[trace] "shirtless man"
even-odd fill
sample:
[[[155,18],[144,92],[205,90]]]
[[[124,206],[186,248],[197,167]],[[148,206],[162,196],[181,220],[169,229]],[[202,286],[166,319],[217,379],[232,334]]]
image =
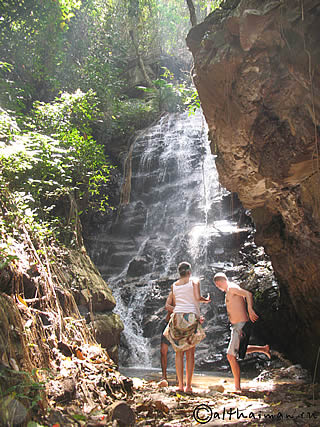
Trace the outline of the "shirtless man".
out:
[[[253,309],[253,300],[251,292],[240,288],[240,286],[230,282],[228,280],[224,273],[218,273],[214,276],[213,280],[217,288],[226,293],[225,300],[228,315],[231,326],[231,336],[229,345],[227,351],[227,357],[233,374],[236,392],[241,392],[240,381],[240,368],[237,359],[237,354],[239,353],[240,343],[241,340],[247,341],[240,344],[244,344],[243,353],[240,357],[243,358],[245,354],[257,352],[264,353],[269,358],[271,358],[269,345],[259,346],[248,345],[249,334],[245,337],[242,330],[248,321],[255,322],[258,318],[258,316]]]

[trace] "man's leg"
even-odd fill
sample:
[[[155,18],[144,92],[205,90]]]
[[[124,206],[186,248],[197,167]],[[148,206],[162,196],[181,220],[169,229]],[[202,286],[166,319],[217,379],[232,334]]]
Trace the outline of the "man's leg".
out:
[[[227,358],[229,362],[232,372],[234,379],[235,391],[241,391],[240,382],[240,367],[238,362],[236,356],[239,350],[241,329],[244,323],[243,322],[232,325],[231,330],[231,335],[230,340],[227,351]]]
[[[246,352],[246,354],[252,353],[256,352],[265,354],[269,359],[271,358],[270,349],[269,345],[261,346],[248,345]]]
[[[235,390],[236,391],[241,391],[240,382],[240,367],[235,356],[230,354],[227,354],[227,358],[229,362],[232,372],[234,378]]]
[[[180,391],[184,391],[183,371],[184,368],[183,363],[184,352],[180,351],[177,351],[175,355],[176,372],[178,380],[178,390]]]
[[[168,346],[169,345],[164,342],[161,342],[160,351],[161,360],[162,378],[167,380],[167,360]]]
[[[187,392],[191,392],[192,390],[192,381],[194,369],[195,359],[194,357],[195,353],[195,346],[186,351],[186,387],[185,391]]]

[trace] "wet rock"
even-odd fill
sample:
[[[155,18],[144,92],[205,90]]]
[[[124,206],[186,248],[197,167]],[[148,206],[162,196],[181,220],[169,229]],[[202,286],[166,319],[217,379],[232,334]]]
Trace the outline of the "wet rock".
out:
[[[202,304],[201,313],[205,316],[207,337],[197,348],[197,367],[205,368],[207,359],[213,362],[212,367],[224,369],[228,366],[225,354],[230,334],[223,293],[212,284],[212,276],[219,271],[225,271],[230,279],[253,289],[267,309],[269,305],[268,294],[263,292],[258,293],[258,289],[266,280],[267,288],[273,286],[267,273],[267,261],[265,252],[252,243],[252,221],[244,221],[242,205],[234,194],[228,195],[218,184],[212,156],[209,152],[207,138],[203,138],[202,123],[199,116],[191,118],[185,114],[164,117],[135,141],[132,158],[131,202],[123,208],[113,225],[106,224],[105,231],[96,235],[97,243],[91,255],[99,261],[99,268],[112,284],[124,321],[125,327],[121,339],[120,364],[127,366],[131,364],[142,364],[160,367],[160,341],[166,314],[164,307],[171,285],[177,278],[177,264],[183,259],[191,260],[196,275],[201,276],[201,289],[204,296],[210,291],[213,303],[208,305]],[[169,346],[169,367],[174,366],[174,354]],[[131,227],[135,222],[134,214],[138,216],[139,227]],[[256,336],[261,335],[261,328],[258,324],[255,331]],[[217,47],[224,41],[219,38]],[[240,219],[244,225],[239,226]],[[207,190],[204,197],[204,186]]]
[[[303,369],[301,365],[292,365],[292,366],[285,368],[287,367],[280,368],[276,374],[277,379],[278,378],[286,378],[296,380],[303,380],[308,381],[312,380],[310,375],[306,369]]]
[[[141,276],[145,274],[150,271],[150,267],[149,262],[146,257],[135,257],[130,261],[127,273],[127,275],[132,277]]]
[[[118,345],[120,341],[120,335],[124,327],[119,315],[114,313],[106,313],[108,314],[99,313],[94,316],[94,325],[96,338],[98,342],[105,348],[112,359],[118,364]]]

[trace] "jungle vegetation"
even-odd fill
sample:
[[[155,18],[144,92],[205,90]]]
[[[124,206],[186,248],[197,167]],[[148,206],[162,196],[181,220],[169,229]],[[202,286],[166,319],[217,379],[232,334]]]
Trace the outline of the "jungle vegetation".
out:
[[[110,198],[110,183],[116,167],[122,168],[118,158],[110,158],[109,144],[122,148],[135,132],[149,125],[163,113],[198,108],[199,100],[190,80],[191,56],[185,45],[185,38],[190,28],[218,6],[219,0],[0,0],[0,277],[3,323],[11,313],[7,307],[27,306],[23,291],[21,265],[37,277],[36,299],[58,320],[58,330],[64,322],[60,305],[55,295],[55,283],[51,268],[66,248],[82,249],[81,221],[84,213],[107,212],[113,208]],[[0,419],[4,418],[16,398],[28,400],[31,412],[41,406],[43,385],[35,373],[22,373],[6,360],[4,351],[1,362],[6,368],[0,372]],[[7,350],[9,331],[16,333],[15,326],[5,327],[0,335],[0,347]],[[35,335],[33,339],[42,345],[47,343]],[[26,346],[35,346],[31,340]],[[31,319],[26,324],[36,323]],[[31,331],[29,326],[23,333]]]
[[[196,19],[202,19],[220,4],[220,0],[129,0],[2,0],[0,6],[0,199],[2,204],[11,204],[21,217],[65,243],[73,243],[70,228],[74,228],[81,213],[89,209],[104,211],[110,208],[108,198],[108,184],[114,161],[107,156],[107,141],[124,141],[137,130],[147,126],[165,111],[174,111],[199,107],[199,100],[191,84],[189,73],[192,58],[185,47],[185,36]],[[0,227],[3,232],[8,229],[5,219],[1,219]]]

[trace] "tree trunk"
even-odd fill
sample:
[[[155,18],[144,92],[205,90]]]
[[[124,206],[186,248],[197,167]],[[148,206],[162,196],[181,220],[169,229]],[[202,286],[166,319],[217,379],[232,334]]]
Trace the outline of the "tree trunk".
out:
[[[133,43],[136,53],[138,64],[143,75],[145,80],[150,87],[155,87],[147,72],[145,68],[144,63],[139,51],[139,48],[136,42],[133,30],[130,30],[129,33]]]
[[[186,0],[189,10],[190,15],[190,19],[192,27],[196,26],[197,24],[197,19],[195,9],[192,0]]]

